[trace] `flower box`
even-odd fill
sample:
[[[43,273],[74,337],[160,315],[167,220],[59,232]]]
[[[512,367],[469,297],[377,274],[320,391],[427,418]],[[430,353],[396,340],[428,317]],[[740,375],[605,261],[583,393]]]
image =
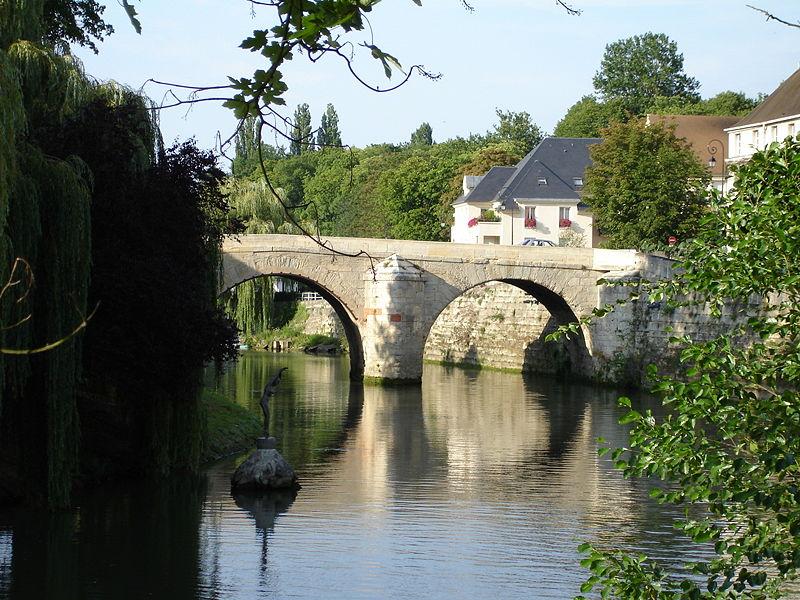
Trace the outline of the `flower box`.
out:
[[[482,222],[500,222],[500,216],[492,210],[481,210],[479,220]]]
[[[571,227],[572,223],[573,222],[569,219],[565,219],[561,218],[559,222],[559,227],[562,228],[567,228]]]
[[[536,228],[537,224],[537,222],[535,218],[526,218],[524,222],[524,227],[527,228],[532,229]]]

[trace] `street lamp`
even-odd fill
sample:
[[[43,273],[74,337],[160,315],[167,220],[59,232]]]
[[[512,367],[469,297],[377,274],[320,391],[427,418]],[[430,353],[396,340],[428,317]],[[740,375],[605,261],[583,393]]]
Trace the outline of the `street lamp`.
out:
[[[726,174],[725,149],[724,143],[720,140],[715,138],[709,141],[707,145],[707,150],[709,153],[710,157],[707,164],[711,171],[713,181],[714,172],[717,162],[715,155],[721,149],[722,167],[721,192],[724,196],[724,190],[727,173]]]

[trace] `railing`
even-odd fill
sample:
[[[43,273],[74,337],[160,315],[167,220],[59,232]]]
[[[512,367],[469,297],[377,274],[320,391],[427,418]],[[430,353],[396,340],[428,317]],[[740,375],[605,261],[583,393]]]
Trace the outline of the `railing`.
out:
[[[301,292],[301,301],[312,301],[323,300],[323,297],[319,293],[315,292]]]

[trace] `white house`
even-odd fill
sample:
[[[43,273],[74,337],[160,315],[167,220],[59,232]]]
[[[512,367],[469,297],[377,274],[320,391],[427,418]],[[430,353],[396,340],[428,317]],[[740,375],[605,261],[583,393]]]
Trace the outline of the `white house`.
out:
[[[781,141],[788,136],[795,137],[800,131],[800,69],[798,69],[758,106],[750,113],[734,125],[725,129],[728,136],[728,163],[735,163],[746,161],[757,151],[762,150],[773,141]]]
[[[464,194],[454,202],[454,223],[451,229],[451,241],[461,243],[496,244],[513,245],[522,243],[527,239],[548,241],[556,244],[590,247],[596,246],[598,235],[588,206],[581,202],[585,169],[590,166],[589,147],[602,141],[598,138],[568,138],[546,137],[514,167],[494,167],[482,176],[468,176],[464,178]]]

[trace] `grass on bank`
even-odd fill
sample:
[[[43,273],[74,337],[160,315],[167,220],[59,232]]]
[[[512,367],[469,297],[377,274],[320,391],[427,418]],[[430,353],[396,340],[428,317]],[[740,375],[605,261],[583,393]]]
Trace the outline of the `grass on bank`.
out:
[[[201,462],[206,463],[220,458],[255,446],[256,438],[261,435],[262,425],[261,419],[246,408],[226,398],[223,393],[217,390],[204,389],[202,394],[201,401],[206,421],[206,434],[204,438],[204,445],[201,457]]]

